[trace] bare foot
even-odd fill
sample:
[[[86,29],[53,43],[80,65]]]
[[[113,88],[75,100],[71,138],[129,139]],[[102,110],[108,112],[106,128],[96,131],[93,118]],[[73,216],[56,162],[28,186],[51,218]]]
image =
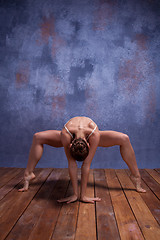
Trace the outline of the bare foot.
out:
[[[141,187],[141,177],[136,177],[131,174],[130,177],[134,184],[135,184],[137,192],[144,193],[147,191]]]
[[[31,180],[35,178],[35,174],[33,172],[29,174],[26,174],[25,172],[24,177],[24,187],[18,190],[19,192],[23,192],[28,190],[29,186],[30,179]]]

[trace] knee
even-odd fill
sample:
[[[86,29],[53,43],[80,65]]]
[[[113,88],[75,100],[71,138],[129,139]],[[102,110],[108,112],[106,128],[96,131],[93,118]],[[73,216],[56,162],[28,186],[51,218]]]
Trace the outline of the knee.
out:
[[[125,145],[129,143],[130,141],[129,136],[127,134],[123,134],[122,137],[122,145]]]
[[[36,143],[41,143],[41,134],[42,133],[38,132],[34,134],[33,137],[33,141]]]

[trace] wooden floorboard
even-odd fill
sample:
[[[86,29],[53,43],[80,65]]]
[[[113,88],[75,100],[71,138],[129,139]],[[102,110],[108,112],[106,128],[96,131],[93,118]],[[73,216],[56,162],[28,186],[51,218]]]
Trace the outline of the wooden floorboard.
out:
[[[104,169],[96,169],[94,170],[95,186],[95,194],[96,196],[101,198],[102,199],[101,202],[97,202],[96,205],[97,226],[97,228],[98,239],[110,239],[119,240],[120,238],[119,232],[116,221],[114,211],[112,204],[112,199],[111,201],[110,193],[107,186],[108,186],[106,180],[105,173]]]
[[[76,231],[75,240],[86,240],[84,239],[92,240],[96,240],[96,226],[95,205],[93,204],[86,204],[82,202],[80,202],[79,208],[79,212],[78,216],[77,225]],[[94,197],[94,185],[93,170],[90,170],[89,180],[88,185],[87,191],[87,195],[91,197]]]
[[[109,189],[111,196],[113,207],[115,212],[115,216],[119,230],[120,235],[121,239],[143,239],[143,237],[140,229],[132,211],[124,193],[123,189],[121,189],[121,185],[120,185],[118,177],[116,175],[115,170],[107,169],[105,171],[106,173],[107,181]],[[131,192],[135,189],[129,188],[124,188],[124,190],[127,189],[126,190]]]
[[[140,193],[136,192],[135,187],[129,176],[129,170],[99,169],[90,170],[89,180],[87,190],[87,196],[99,197],[103,200],[94,204],[87,204],[78,201],[70,204],[66,204],[58,203],[57,200],[66,196],[70,196],[73,192],[67,169],[55,169],[51,168],[41,169],[35,169],[36,178],[31,183],[28,192],[18,192],[18,190],[23,184],[23,177],[24,169],[16,168],[0,168],[0,240],[61,240],[106,240],[125,240],[134,239],[139,240],[143,239],[150,240],[160,240],[160,169],[141,169],[140,171],[142,178],[142,186],[148,191],[145,193]]]

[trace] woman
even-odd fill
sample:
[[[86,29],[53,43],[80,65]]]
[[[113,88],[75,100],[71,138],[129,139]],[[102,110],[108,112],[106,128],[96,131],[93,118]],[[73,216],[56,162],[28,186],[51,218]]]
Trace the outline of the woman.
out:
[[[68,167],[69,173],[71,180],[74,194],[70,197],[59,200],[59,202],[66,202],[68,203],[76,201],[78,198],[77,170],[77,165],[76,160],[83,161],[81,169],[81,185],[80,200],[84,202],[94,203],[96,201],[100,201],[101,199],[97,197],[95,198],[91,198],[86,196],[86,190],[90,167],[93,158],[96,151],[97,147],[109,147],[119,145],[120,149],[121,156],[128,166],[131,172],[131,177],[135,184],[138,192],[145,192],[145,190],[141,188],[141,179],[139,171],[137,165],[134,151],[130,142],[129,137],[125,134],[119,132],[111,131],[99,131],[98,126],[90,118],[86,117],[74,117],[67,122],[62,130],[63,131],[51,130],[41,132],[34,134],[33,141],[30,151],[27,167],[25,171],[24,178],[24,187],[18,191],[27,191],[29,186],[29,181],[35,177],[33,171],[36,165],[40,159],[42,155],[43,151],[43,143],[55,147],[64,147],[65,152],[68,160]]]

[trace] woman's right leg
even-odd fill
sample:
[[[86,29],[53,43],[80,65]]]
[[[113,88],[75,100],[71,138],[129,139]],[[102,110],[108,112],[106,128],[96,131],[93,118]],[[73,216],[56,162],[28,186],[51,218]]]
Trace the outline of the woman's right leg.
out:
[[[43,144],[45,144],[49,145],[53,147],[63,147],[61,140],[61,131],[53,130],[49,130],[47,131],[39,132],[34,134],[33,139],[32,145],[30,150],[28,162],[26,170],[26,172],[33,172],[34,169],[38,162],[42,156],[43,152]]]
[[[138,177],[140,177],[140,174],[138,168],[134,151],[131,144],[128,136],[127,135],[120,132],[112,131],[100,131],[100,137],[99,146],[102,147],[109,147],[117,145],[121,146],[120,147],[120,152],[123,160],[125,161],[129,168],[133,176]]]
[[[43,144],[46,144],[55,147],[63,147],[61,140],[61,131],[53,130],[49,130],[47,131],[39,132],[34,134],[33,139],[33,141],[30,150],[28,162],[24,175],[24,186],[21,190],[20,188],[19,191],[27,191],[29,186],[29,181],[36,177],[35,176],[33,172],[34,169],[41,157],[43,153]]]
[[[129,168],[131,172],[131,177],[134,182],[135,182],[137,191],[140,192],[145,192],[145,191],[141,186],[141,179],[137,164],[135,154],[131,144],[128,136],[125,134],[119,132],[113,131],[98,131],[100,132],[100,136],[99,147],[109,147],[117,145],[121,146],[120,147],[120,152],[123,160],[125,161]]]

